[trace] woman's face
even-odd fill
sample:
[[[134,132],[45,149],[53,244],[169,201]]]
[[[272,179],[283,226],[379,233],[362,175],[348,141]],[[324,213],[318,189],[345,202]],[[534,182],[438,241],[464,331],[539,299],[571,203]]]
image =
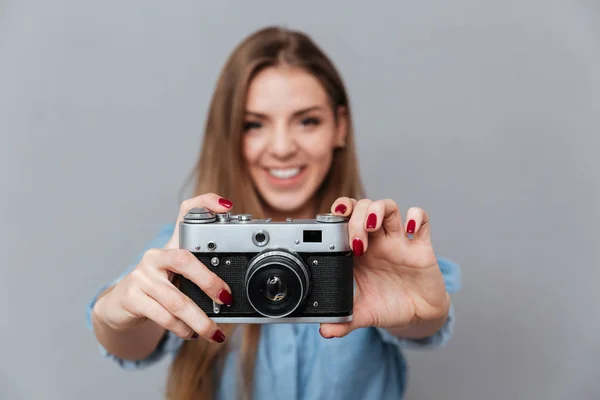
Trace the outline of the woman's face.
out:
[[[344,144],[346,133],[346,119],[344,114],[338,114],[337,122],[326,93],[318,80],[301,69],[285,66],[269,67],[257,74],[250,85],[247,98],[243,143],[243,152],[249,173],[262,198],[273,211],[292,213],[311,205],[310,201],[330,169],[334,148]]]

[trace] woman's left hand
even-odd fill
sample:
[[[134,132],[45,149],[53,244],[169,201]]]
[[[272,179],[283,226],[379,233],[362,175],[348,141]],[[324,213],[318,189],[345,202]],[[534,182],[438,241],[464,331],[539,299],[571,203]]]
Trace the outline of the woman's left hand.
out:
[[[384,328],[397,335],[409,338],[422,338],[433,334],[442,327],[448,315],[450,299],[445,287],[444,279],[431,243],[429,219],[425,211],[419,208],[410,208],[407,212],[405,224],[395,202],[389,199],[374,201],[363,199],[359,201],[348,198],[339,198],[331,207],[333,214],[349,216],[349,238],[355,257],[354,273],[356,284],[353,319],[350,323],[321,324],[320,332],[323,337],[341,337],[358,328],[372,326]]]

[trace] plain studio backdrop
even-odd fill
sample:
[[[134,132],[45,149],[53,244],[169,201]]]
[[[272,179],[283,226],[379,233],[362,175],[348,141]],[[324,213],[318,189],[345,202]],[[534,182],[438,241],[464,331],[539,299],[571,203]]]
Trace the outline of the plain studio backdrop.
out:
[[[473,399],[591,399],[600,397],[598,374],[600,325],[598,228],[600,124],[600,13],[598,1],[438,1],[298,2],[104,1],[100,2],[0,0],[0,123],[2,270],[0,281],[0,399],[161,399],[168,360],[141,372],[125,372],[100,356],[91,333],[85,327],[85,306],[97,289],[130,265],[161,225],[176,218],[182,188],[199,151],[207,108],[219,69],[234,46],[249,33],[267,24],[280,24],[307,31],[337,64],[347,84],[355,117],[361,171],[371,198],[393,197],[404,211],[415,204],[430,212],[435,250],[462,265],[463,289],[453,298],[457,313],[455,336],[446,348],[436,351],[406,351],[410,364],[408,399],[468,400]]]

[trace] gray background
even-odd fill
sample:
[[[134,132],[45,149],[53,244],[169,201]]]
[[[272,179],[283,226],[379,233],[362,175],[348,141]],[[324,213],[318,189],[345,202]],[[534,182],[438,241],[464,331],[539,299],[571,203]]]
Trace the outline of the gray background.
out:
[[[450,346],[435,352],[407,352],[411,365],[408,399],[598,399],[599,321],[597,226],[598,212],[600,72],[600,8],[597,1],[472,0],[411,2],[295,2],[105,1],[101,2],[0,0],[0,144],[2,276],[0,283],[0,399],[160,399],[167,362],[141,373],[125,372],[99,356],[93,338],[84,325],[85,305],[100,285],[116,277],[156,233],[159,225],[177,216],[180,189],[198,153],[205,114],[218,71],[234,45],[248,33],[266,24],[278,23],[305,30],[333,57],[347,82],[354,108],[363,177],[372,198],[394,197],[403,209],[417,204],[431,212],[435,250],[463,265],[463,291],[454,297],[458,325]]]

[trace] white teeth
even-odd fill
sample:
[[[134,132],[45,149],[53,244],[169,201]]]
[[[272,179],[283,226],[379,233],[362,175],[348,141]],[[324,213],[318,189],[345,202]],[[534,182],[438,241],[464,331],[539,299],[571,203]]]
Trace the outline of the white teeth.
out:
[[[290,168],[288,169],[269,169],[269,173],[273,176],[279,179],[289,179],[299,174],[300,170],[300,168]]]

